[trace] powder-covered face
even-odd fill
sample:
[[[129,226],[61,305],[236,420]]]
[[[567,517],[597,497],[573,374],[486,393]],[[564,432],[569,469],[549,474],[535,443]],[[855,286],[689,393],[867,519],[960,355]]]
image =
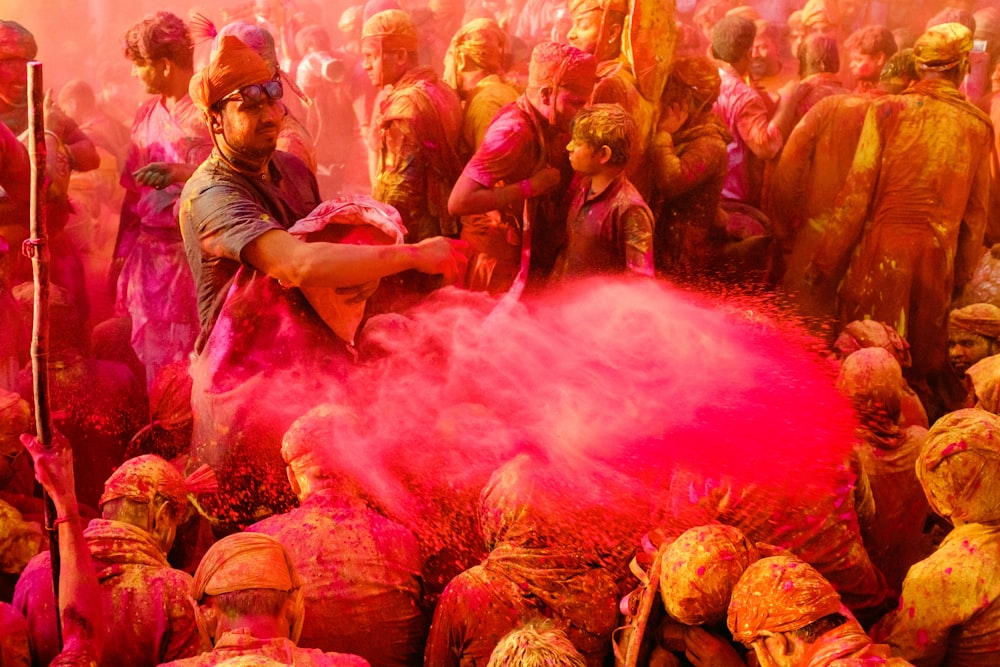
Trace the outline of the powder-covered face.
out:
[[[953,368],[961,375],[971,366],[982,359],[994,353],[994,342],[989,338],[961,329],[950,329],[948,337],[948,345],[949,359]]]
[[[4,103],[9,106],[24,106],[27,102],[27,60],[22,58],[0,59],[0,102]]]
[[[862,53],[856,50],[851,50],[850,53],[849,65],[851,73],[856,79],[864,81],[876,81],[879,79],[882,67],[884,63],[884,57],[867,54]]]

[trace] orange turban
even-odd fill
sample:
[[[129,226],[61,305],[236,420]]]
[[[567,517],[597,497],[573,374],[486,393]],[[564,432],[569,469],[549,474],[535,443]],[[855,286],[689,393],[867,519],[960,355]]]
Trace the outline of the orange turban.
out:
[[[272,72],[263,58],[256,52],[234,36],[226,35],[220,39],[208,65],[193,76],[189,85],[189,94],[195,104],[202,110],[206,110],[226,96],[246,86],[266,82],[272,78]]]
[[[268,535],[246,532],[228,535],[212,545],[203,557],[194,575],[192,586],[192,597],[199,602],[203,602],[205,597],[252,589],[267,589],[287,592],[293,596],[293,618],[291,639],[296,642],[300,634],[304,615],[304,603],[302,595],[302,583],[287,552],[280,542]]]
[[[1000,355],[993,355],[980,360],[966,370],[966,374],[972,383],[978,402],[976,407],[995,414],[1000,414]]]
[[[37,47],[33,34],[16,21],[0,20],[0,60],[19,58],[30,60],[34,59],[37,54]]]
[[[929,431],[917,461],[916,473],[931,506],[940,516],[978,523],[994,523],[1000,521],[1000,416],[980,409],[963,409],[948,414],[937,421]]]
[[[761,557],[757,549],[737,528],[726,525],[708,525],[690,529],[679,536],[665,551],[662,557],[660,576],[660,590],[666,612],[678,622],[691,626],[718,622],[725,619],[733,588],[749,565]]]
[[[965,330],[984,337],[996,340],[1000,338],[1000,308],[990,303],[979,303],[953,310],[949,316],[949,327]]]
[[[967,57],[973,46],[973,34],[967,27],[958,23],[946,23],[931,27],[922,35],[918,38],[914,46],[914,56],[919,70],[942,71],[950,69],[958,64]]]
[[[568,44],[552,42],[542,42],[533,49],[529,65],[528,88],[538,89],[546,87],[571,89],[585,94],[589,97],[597,77],[597,62],[593,55],[588,54]]]
[[[362,31],[362,39],[380,39],[382,51],[404,50],[408,52],[417,52],[418,38],[416,25],[408,13],[398,9],[389,9],[375,14],[365,22]]]
[[[762,632],[781,633],[795,631],[832,614],[843,613],[840,597],[829,582],[813,567],[789,554],[761,559],[749,566],[734,588],[728,612],[727,625],[734,638],[747,646],[762,638]]]
[[[143,455],[125,461],[106,481],[103,493],[99,501],[100,506],[114,500],[122,498],[145,503],[151,502],[158,495],[166,497],[171,503],[182,507],[187,505],[188,488],[184,476],[170,463],[157,455]]]

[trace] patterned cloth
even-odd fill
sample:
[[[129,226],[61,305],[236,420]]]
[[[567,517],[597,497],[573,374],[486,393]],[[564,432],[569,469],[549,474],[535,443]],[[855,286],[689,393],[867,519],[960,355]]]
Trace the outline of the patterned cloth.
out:
[[[105,646],[101,664],[110,667],[117,665],[153,666],[169,660],[196,655],[211,648],[209,642],[198,631],[193,603],[189,596],[191,577],[186,573],[170,568],[164,555],[148,533],[132,525],[95,518],[84,532],[104,598]],[[14,604],[27,618],[34,655],[39,664],[47,664],[58,652],[55,630],[54,605],[49,554],[45,552],[33,558],[16,586]]]

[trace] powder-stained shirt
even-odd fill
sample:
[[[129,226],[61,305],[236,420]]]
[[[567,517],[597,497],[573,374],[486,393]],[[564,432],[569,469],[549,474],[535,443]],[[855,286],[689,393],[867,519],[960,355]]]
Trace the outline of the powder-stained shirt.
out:
[[[479,147],[482,143],[488,128],[502,108],[514,102],[519,96],[518,90],[501,79],[499,75],[493,74],[485,77],[477,83],[473,89],[468,92],[463,113],[463,120],[460,150],[461,156],[467,160]]]
[[[152,667],[163,662],[194,655],[210,649],[209,641],[201,635],[197,627],[195,606],[189,595],[192,579],[187,573],[172,569],[149,533],[129,524],[95,518],[84,532],[94,563],[103,597],[103,621],[106,639],[101,664],[107,667],[123,665]],[[28,622],[33,655],[37,664],[48,664],[59,651],[55,634],[55,603],[52,592],[52,577],[49,554],[43,551],[30,562],[15,589],[14,606],[21,611]]]
[[[258,639],[247,631],[233,631],[222,634],[216,640],[214,649],[194,657],[169,662],[163,667],[211,667],[230,660],[236,661],[240,658],[260,657],[285,665],[294,665],[298,667],[370,667],[368,662],[359,656],[335,653],[327,653],[314,649],[299,648],[288,638]]]
[[[422,594],[420,550],[415,537],[408,529],[376,513],[359,500],[351,500],[332,490],[319,490],[308,497],[300,507],[284,514],[271,517],[251,526],[248,531],[268,534],[280,541],[289,553],[296,570],[304,581],[305,619],[298,644],[303,647],[360,655],[376,665],[402,666],[420,663],[427,626],[420,604]]]
[[[884,619],[872,631],[873,636],[889,644],[894,654],[921,666],[982,667],[1000,665],[1000,527],[981,524],[967,524],[958,527],[948,534],[934,553],[911,567],[904,582],[899,608]]]

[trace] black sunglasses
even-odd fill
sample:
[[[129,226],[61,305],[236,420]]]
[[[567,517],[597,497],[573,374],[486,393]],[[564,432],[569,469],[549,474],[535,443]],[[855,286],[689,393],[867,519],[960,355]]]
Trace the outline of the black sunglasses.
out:
[[[261,84],[252,84],[241,88],[232,92],[221,99],[219,103],[224,103],[239,98],[244,102],[246,106],[252,108],[261,105],[266,97],[273,101],[280,100],[283,96],[283,86],[281,80],[274,79]]]

